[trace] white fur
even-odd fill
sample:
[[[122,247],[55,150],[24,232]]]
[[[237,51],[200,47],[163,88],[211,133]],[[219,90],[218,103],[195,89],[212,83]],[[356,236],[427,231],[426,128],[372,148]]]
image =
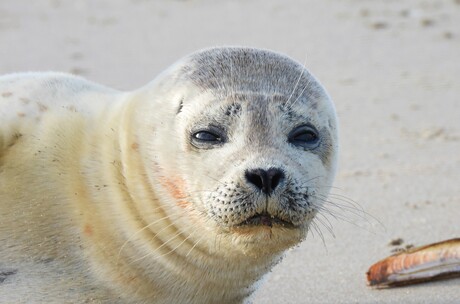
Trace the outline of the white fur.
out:
[[[273,226],[233,228],[224,227],[208,214],[214,203],[209,195],[223,183],[233,181],[245,184],[242,173],[246,168],[279,166],[285,168],[293,181],[301,182],[314,193],[326,196],[335,172],[337,147],[335,116],[332,104],[324,93],[318,100],[318,108],[307,109],[299,102],[292,105],[294,110],[307,113],[317,125],[327,127],[332,143],[330,163],[319,156],[286,146],[286,140],[281,137],[273,139],[269,148],[256,143],[254,147],[247,141],[252,131],[248,129],[249,116],[242,115],[232,141],[218,150],[198,151],[189,145],[189,130],[196,118],[211,116],[221,107],[227,106],[229,100],[216,101],[218,94],[181,79],[184,66],[192,64],[186,58],[145,87],[133,92],[123,93],[91,83],[81,78],[55,73],[16,74],[0,78],[0,257],[0,275],[6,273],[4,282],[0,282],[0,302],[15,303],[44,302],[171,303],[231,303],[247,301],[266,272],[279,261],[284,250],[304,239],[310,220],[322,200],[311,198],[311,215],[305,216],[299,230]],[[284,134],[284,124],[278,127],[277,107],[271,106],[274,133]],[[278,210],[275,194],[268,205]],[[262,197],[254,195],[254,205]],[[266,98],[264,92],[251,92]],[[243,113],[251,113],[245,105]],[[182,98],[183,108],[178,110]]]

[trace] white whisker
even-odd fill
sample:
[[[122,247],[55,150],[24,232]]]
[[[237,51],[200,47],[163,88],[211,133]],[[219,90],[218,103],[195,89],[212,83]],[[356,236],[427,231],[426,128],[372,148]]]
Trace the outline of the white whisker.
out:
[[[135,236],[144,231],[153,225],[157,224],[159,222],[169,218],[172,216],[176,216],[181,214],[181,212],[176,212],[176,213],[168,215],[165,216],[145,226],[137,231],[128,238],[123,244],[120,248],[117,257],[116,263],[117,265],[122,251],[124,248]],[[154,209],[159,209],[160,207],[156,208]],[[168,227],[172,225],[167,226]]]
[[[305,71],[305,67],[307,59],[307,53],[305,56],[304,63],[302,65],[303,68],[298,78],[290,95],[284,105],[286,106],[284,107],[290,108],[289,103],[298,86],[303,75]]]

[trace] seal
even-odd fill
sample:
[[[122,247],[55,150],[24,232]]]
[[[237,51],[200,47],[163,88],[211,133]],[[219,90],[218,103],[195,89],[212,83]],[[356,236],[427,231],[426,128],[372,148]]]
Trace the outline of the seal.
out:
[[[0,297],[3,302],[138,303],[239,303],[248,301],[264,275],[281,259],[284,251],[304,240],[315,215],[321,210],[335,175],[338,146],[336,115],[333,104],[321,84],[300,64],[286,56],[271,51],[249,48],[225,47],[206,49],[185,57],[144,87],[130,92],[121,92],[95,84],[78,77],[57,73],[27,73],[7,75],[0,78]]]

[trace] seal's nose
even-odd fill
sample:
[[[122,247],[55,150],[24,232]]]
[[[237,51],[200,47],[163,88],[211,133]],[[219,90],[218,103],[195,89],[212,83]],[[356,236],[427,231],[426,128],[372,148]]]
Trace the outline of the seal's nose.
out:
[[[271,168],[267,170],[262,169],[258,168],[259,169],[247,170],[245,173],[245,177],[247,181],[251,184],[255,186],[259,189],[265,194],[270,195],[284,178],[285,176],[282,170],[277,168]]]

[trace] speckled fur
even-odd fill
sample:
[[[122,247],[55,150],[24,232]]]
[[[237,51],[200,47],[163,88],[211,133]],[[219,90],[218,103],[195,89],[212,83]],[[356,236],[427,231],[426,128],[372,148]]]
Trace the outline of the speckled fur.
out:
[[[337,134],[334,108],[323,88],[301,65],[282,55],[269,51],[246,48],[214,48],[198,52],[181,60],[146,86],[133,92],[120,92],[91,83],[81,78],[57,73],[32,73],[8,75],[0,79],[0,302],[29,303],[235,303],[248,302],[262,277],[280,260],[284,250],[302,241],[333,180],[337,156]],[[286,177],[270,195],[263,194],[244,178],[245,170],[280,168]],[[319,147],[311,150],[300,149],[287,141],[287,135],[294,127],[308,122],[317,128],[321,139]],[[227,142],[211,149],[198,149],[191,144],[191,134],[198,129],[214,124],[224,130]],[[237,226],[243,221],[258,213],[264,212],[293,223],[297,229],[280,226]]]

